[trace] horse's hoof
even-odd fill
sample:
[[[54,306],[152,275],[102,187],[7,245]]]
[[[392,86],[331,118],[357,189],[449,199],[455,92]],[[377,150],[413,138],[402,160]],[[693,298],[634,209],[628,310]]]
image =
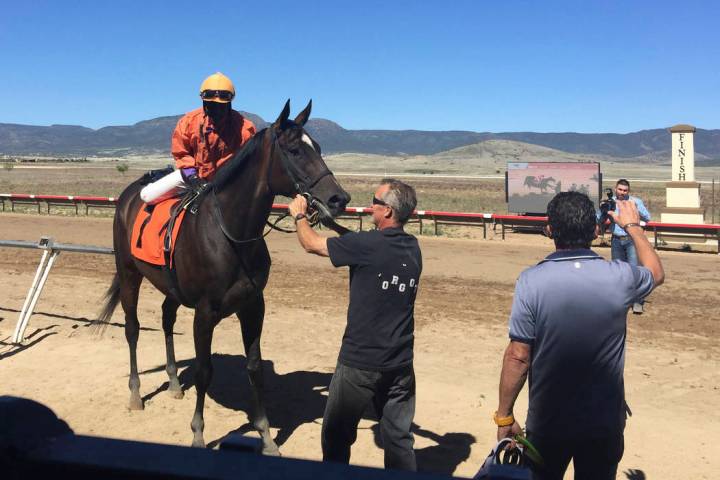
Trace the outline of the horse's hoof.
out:
[[[129,410],[133,411],[134,410],[144,410],[144,405],[141,398],[131,398],[129,405]]]
[[[176,399],[183,399],[184,397],[184,392],[181,390],[168,390],[168,392],[171,398]]]
[[[278,457],[282,456],[280,452],[278,447],[275,445],[271,445],[269,446],[263,446],[262,453],[264,455],[269,456],[273,456]]]

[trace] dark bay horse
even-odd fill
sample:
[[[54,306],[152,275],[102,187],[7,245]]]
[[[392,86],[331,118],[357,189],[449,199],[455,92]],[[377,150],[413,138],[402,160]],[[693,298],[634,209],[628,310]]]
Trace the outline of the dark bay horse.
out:
[[[535,188],[540,189],[542,193],[546,193],[548,188],[554,188],[554,185],[552,186],[549,184],[557,182],[553,177],[536,177],[531,175],[525,178],[524,184],[528,189]]]
[[[267,247],[262,235],[275,195],[309,194],[321,213],[332,218],[342,211],[351,198],[340,186],[322,159],[319,145],[303,130],[311,109],[311,102],[293,121],[289,120],[289,100],[279,117],[272,125],[256,134],[234,157],[218,170],[208,193],[200,204],[196,215],[186,214],[176,242],[174,262],[177,279],[177,290],[173,287],[161,268],[135,259],[130,252],[132,227],[138,211],[144,206],[138,195],[142,186],[139,180],[127,187],[119,197],[113,227],[115,255],[117,271],[99,319],[100,324],[108,322],[117,304],[121,302],[125,315],[125,333],[130,352],[130,409],[143,409],[136,354],[139,331],[137,308],[140,285],[144,277],[166,296],[162,306],[162,325],[165,337],[170,395],[182,399],[183,393],[178,377],[173,342],[173,329],[178,308],[182,304],[195,309],[193,328],[196,363],[195,383],[197,399],[191,426],[193,433],[193,446],[205,446],[203,411],[205,396],[212,377],[211,345],[214,328],[225,317],[235,313],[240,321],[253,400],[249,417],[252,425],[261,433],[264,454],[277,454],[279,449],[271,437],[262,396],[263,378],[261,363],[260,340],[265,310],[263,290],[267,283],[271,261]]]

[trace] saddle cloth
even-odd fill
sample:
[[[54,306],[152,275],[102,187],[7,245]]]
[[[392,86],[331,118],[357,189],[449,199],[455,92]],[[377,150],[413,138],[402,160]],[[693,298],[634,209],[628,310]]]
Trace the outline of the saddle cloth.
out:
[[[171,214],[171,210],[180,202],[182,198],[172,198],[154,205],[149,213],[145,207],[140,209],[134,223],[131,238],[131,253],[135,258],[151,264],[162,266],[166,264],[163,244]],[[173,227],[171,242],[171,249],[174,250],[177,236],[186,210],[182,209],[178,214]],[[172,250],[169,258],[173,258]]]

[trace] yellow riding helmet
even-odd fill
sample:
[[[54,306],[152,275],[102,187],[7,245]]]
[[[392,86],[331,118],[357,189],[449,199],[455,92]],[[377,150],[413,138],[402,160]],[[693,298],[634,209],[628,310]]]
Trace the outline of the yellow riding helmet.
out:
[[[204,80],[200,87],[200,96],[205,101],[210,101],[220,103],[229,103],[235,97],[235,89],[233,83],[228,77],[221,73],[218,72],[211,75]]]

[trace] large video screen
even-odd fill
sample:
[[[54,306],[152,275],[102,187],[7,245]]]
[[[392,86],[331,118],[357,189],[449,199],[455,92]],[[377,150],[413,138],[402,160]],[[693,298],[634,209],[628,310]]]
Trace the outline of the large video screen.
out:
[[[600,163],[554,162],[518,162],[508,164],[506,180],[506,196],[509,212],[523,214],[546,214],[548,204],[555,194],[566,191],[579,191],[588,195],[597,208],[599,201],[601,185]]]

